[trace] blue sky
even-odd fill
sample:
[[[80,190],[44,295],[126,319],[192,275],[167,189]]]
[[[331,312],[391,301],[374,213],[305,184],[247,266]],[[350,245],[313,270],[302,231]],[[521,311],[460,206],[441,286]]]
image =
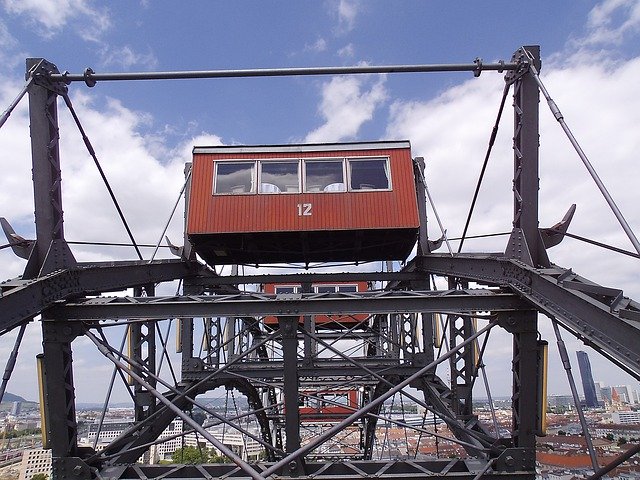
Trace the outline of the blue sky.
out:
[[[333,1],[262,1],[206,2],[51,0],[0,0],[0,110],[4,110],[22,87],[25,57],[45,57],[63,70],[79,74],[88,66],[99,72],[443,63],[507,60],[520,45],[541,44],[543,61],[542,78],[635,231],[639,229],[637,154],[640,144],[635,128],[640,122],[640,2],[627,0],[555,2]],[[503,78],[487,71],[476,79],[470,74],[411,74],[379,76],[119,82],[99,82],[92,90],[80,83],[70,86],[70,95],[139,242],[155,244],[181,187],[183,166],[193,145],[286,143],[309,141],[411,140],[414,154],[427,158],[427,182],[451,238],[460,234],[502,92]],[[571,203],[579,204],[571,232],[632,249],[543,102],[541,106],[541,226],[557,223]],[[126,241],[126,236],[65,108],[59,107],[66,237],[70,240]],[[27,107],[23,101],[0,132],[0,211],[24,237],[34,234]],[[470,232],[474,234],[508,231],[511,225],[512,119],[507,109]],[[569,240],[550,251],[551,260],[606,285],[621,287],[629,295],[640,300],[640,286],[637,261],[608,254]],[[33,326],[9,390],[35,399],[33,359],[39,348],[39,328]],[[487,352],[487,368],[492,371],[497,395],[509,394],[510,345],[506,341]],[[73,247],[79,260],[134,259],[133,250]],[[630,383],[628,376],[610,373],[610,365],[591,353],[594,375],[611,383]],[[0,250],[1,279],[18,276],[25,264],[6,250]],[[92,401],[102,398],[92,381],[78,373],[78,399]],[[502,251],[505,238],[468,242],[466,251]],[[76,355],[76,367],[107,373],[110,368],[90,355]],[[552,378],[551,394],[569,391],[564,378]],[[172,222],[169,233],[177,244],[182,235],[179,217]],[[0,360],[7,357],[11,337],[0,339]],[[554,344],[548,325],[542,325],[543,335]],[[429,226],[432,237],[440,236],[433,221]],[[77,350],[85,353],[86,342],[79,340]],[[580,343],[570,341],[569,350],[581,349]]]
[[[5,27],[15,40],[16,60],[20,62],[26,54],[49,58],[63,70],[79,73],[87,67],[102,71],[221,69],[329,65],[469,62],[479,55],[487,60],[507,59],[519,45],[544,41],[543,51],[553,52],[563,47],[569,33],[580,33],[592,3],[568,2],[559,12],[555,2],[544,2],[544,6],[527,2],[495,2],[490,9],[480,3],[465,2],[452,7],[448,2],[400,1],[381,1],[354,3],[328,1],[306,2],[190,2],[188,7],[176,8],[175,2],[109,2],[108,7],[84,1],[5,1]],[[192,134],[201,131],[214,132],[226,142],[257,143],[289,142],[302,139],[324,119],[316,113],[323,79],[274,79],[257,81],[247,80],[209,81],[102,84],[92,94],[95,102],[104,94],[120,99],[128,108],[153,113],[153,124],[147,128],[159,130],[168,124],[177,129],[176,135]],[[424,98],[465,77],[440,74],[432,76],[399,76],[387,79],[385,88],[390,98]],[[390,102],[380,102],[376,121],[363,124],[357,136],[384,137],[384,114]],[[19,63],[14,70],[19,74],[24,67]],[[57,3],[56,13],[46,14]]]

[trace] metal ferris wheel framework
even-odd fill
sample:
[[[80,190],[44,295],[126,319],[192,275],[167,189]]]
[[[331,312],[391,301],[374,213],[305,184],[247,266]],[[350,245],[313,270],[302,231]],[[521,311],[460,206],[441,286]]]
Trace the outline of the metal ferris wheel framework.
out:
[[[542,312],[636,378],[640,378],[640,305],[624,296],[620,290],[604,287],[550,263],[545,249],[561,241],[570,219],[549,230],[538,228],[538,169],[539,47],[518,48],[510,62],[440,65],[120,74],[62,74],[45,59],[28,59],[27,69],[35,203],[36,241],[13,246],[28,259],[23,277],[2,283],[0,332],[6,333],[41,315],[43,351],[38,360],[42,375],[43,436],[52,453],[54,478],[109,479],[238,477],[260,479],[278,476],[336,478],[382,477],[535,478],[535,437],[544,431],[544,367],[546,342],[539,340],[537,314]],[[64,237],[57,113],[57,97],[67,98],[67,84],[78,80],[86,82],[166,78],[209,78],[448,71],[473,71],[506,71],[505,80],[514,90],[514,224],[504,254],[435,254],[426,232],[426,201],[422,162],[416,158],[415,168],[420,219],[417,254],[400,272],[355,272],[219,276],[196,261],[186,238],[179,260],[77,263]],[[136,424],[100,452],[78,446],[72,359],[72,341],[84,335],[132,382]],[[399,392],[416,401],[447,427],[469,458],[374,458],[379,424],[394,421],[382,411],[385,402]],[[489,331],[496,327],[506,330],[513,338],[512,425],[508,438],[479,421],[473,406],[472,389],[483,364],[478,359]],[[176,416],[232,460],[233,464],[189,466],[134,465]],[[249,464],[187,414],[195,405],[209,413],[217,422],[230,424],[266,448],[263,461]],[[244,393],[259,429],[255,434],[199,404],[195,396],[221,386]],[[302,398],[332,403],[318,394],[358,389],[359,403],[309,436],[299,407]],[[166,349],[157,321],[170,318],[178,320],[182,360],[180,381],[169,382],[158,376],[158,337]],[[318,294],[310,290],[312,282],[385,281],[386,289],[374,292]],[[322,445],[351,432],[359,437],[355,455],[337,460],[322,452]],[[302,293],[290,296],[240,292],[238,284],[293,283],[302,285]],[[328,314],[354,315],[368,312],[367,320],[328,330],[305,321],[312,316]],[[130,348],[127,355],[109,345],[101,329],[106,325],[127,324]],[[182,279],[182,293],[171,297],[154,296],[157,283]],[[438,316],[447,315],[448,350],[436,356]],[[133,287],[134,297],[102,297],[101,293]],[[448,363],[451,380],[445,383],[436,373],[437,365]],[[448,289],[436,291],[432,275],[447,277]],[[361,346],[362,357],[343,350],[344,341]],[[277,325],[267,330],[259,320],[268,315],[277,317]],[[420,434],[447,437],[419,426]],[[477,327],[475,317],[487,319],[485,327]],[[420,400],[406,389],[420,392]],[[407,427],[403,419],[394,423]]]

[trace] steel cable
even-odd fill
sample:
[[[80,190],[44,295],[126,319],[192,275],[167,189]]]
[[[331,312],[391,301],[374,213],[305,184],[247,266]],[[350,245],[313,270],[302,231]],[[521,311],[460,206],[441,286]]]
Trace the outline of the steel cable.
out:
[[[6,364],[5,371],[2,378],[2,382],[0,385],[0,403],[3,398],[9,381],[13,372],[16,362],[20,345],[29,322],[24,322],[20,327],[12,351]]]
[[[123,224],[140,260],[144,260],[139,248],[130,228],[125,218],[122,210],[108,181],[98,159],[94,149],[82,126],[69,97],[66,93],[63,98],[74,120],[74,121],[80,132],[86,147],[95,164],[111,198]]]
[[[30,76],[28,80],[20,92],[7,108],[0,116],[0,128],[3,126],[13,111],[24,96],[27,93],[28,89],[33,81],[33,76]]]
[[[640,243],[634,233],[592,165],[578,142],[568,126],[561,111],[548,92],[545,86],[539,77],[539,73],[533,62],[530,62],[529,69],[532,76],[546,100],[549,107],[555,118],[561,126],[575,150],[605,199],[636,251],[640,254]],[[529,60],[533,59],[532,55],[526,49],[524,50]]]
[[[458,248],[457,253],[460,253],[465,240],[467,231],[473,214],[479,192],[493,147],[497,135],[500,122],[510,87],[509,82],[504,86],[503,94],[497,116],[492,131],[483,164],[470,207]]]

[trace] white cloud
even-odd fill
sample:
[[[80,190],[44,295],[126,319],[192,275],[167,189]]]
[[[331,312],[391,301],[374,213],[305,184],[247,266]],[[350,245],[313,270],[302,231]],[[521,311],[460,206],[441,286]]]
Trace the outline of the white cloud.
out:
[[[414,154],[426,157],[426,179],[450,238],[461,234],[497,111],[504,84],[500,75],[484,74],[479,78],[469,80],[445,90],[437,98],[421,101],[396,101],[392,106],[387,138],[410,138]],[[640,56],[624,61],[595,62],[581,51],[565,63],[545,64],[541,77],[564,115],[565,119],[634,230],[640,233],[640,212],[637,208],[637,153],[640,149],[640,138],[634,134],[632,126],[640,123],[640,88],[636,80],[640,74]],[[573,233],[631,250],[631,245],[543,99],[540,105],[540,225],[550,226],[560,220],[571,203],[577,203],[577,210],[569,231]],[[513,111],[507,106],[469,231],[469,235],[510,231],[513,212],[512,178],[513,174]],[[627,296],[640,300],[640,278],[637,260],[619,255],[566,238],[561,244],[549,250],[551,261],[603,285],[622,288]],[[610,383],[628,383],[631,379],[592,351],[591,360],[595,375],[606,373]],[[505,251],[506,237],[482,240],[467,240],[464,251]],[[558,364],[555,339],[547,319],[541,321],[542,337],[550,341],[554,364]],[[567,392],[566,378],[557,375],[550,379],[552,392]],[[500,391],[507,391],[509,379],[508,368],[487,366],[502,376]],[[563,332],[569,351],[586,348],[580,341]],[[429,230],[432,238],[440,235],[431,212]]]
[[[396,102],[391,106],[392,117],[387,134],[391,138],[406,137],[412,140],[414,154],[425,156],[427,161],[427,179],[451,237],[461,234],[468,207],[480,170],[503,88],[502,79],[496,75],[484,75],[451,88],[432,100],[421,102]],[[626,173],[635,171],[634,162],[640,143],[640,139],[630,134],[629,126],[640,122],[640,96],[633,79],[640,73],[640,57],[616,66],[593,64],[543,70],[543,80],[565,116],[566,120],[632,226],[640,227],[640,215],[635,206],[635,192],[632,181]],[[571,203],[579,203],[571,230],[582,235],[629,248],[629,243],[561,129],[543,101],[540,105],[540,165],[541,175],[540,204],[541,226],[549,226],[559,220]],[[513,155],[511,147],[512,127],[512,110],[506,108],[471,227],[470,234],[510,230],[512,211],[511,183]],[[567,239],[564,244],[549,251],[552,259],[568,245],[577,246]],[[594,259],[582,266],[597,275],[609,274],[593,267]],[[632,266],[626,269],[626,282],[637,277]],[[570,263],[575,265],[578,260],[576,255]]]
[[[358,15],[361,11],[362,5],[360,0],[328,0],[327,5],[331,15],[337,19],[337,24],[335,30],[335,34],[342,35],[351,31],[355,26]]]
[[[9,13],[26,16],[30,22],[38,25],[36,32],[45,37],[51,37],[60,32],[72,21],[79,21],[83,26],[77,30],[85,40],[95,40],[112,25],[107,8],[94,6],[92,0],[3,0],[4,7]]]
[[[355,54],[355,49],[354,45],[351,43],[347,45],[338,50],[338,55],[342,58],[350,58],[354,56]]]
[[[156,244],[184,182],[184,164],[191,159],[191,149],[194,144],[214,145],[222,143],[218,136],[203,133],[187,138],[178,146],[167,145],[158,137],[148,138],[139,133],[154,121],[149,114],[128,109],[115,99],[102,99],[98,96],[75,92],[72,96],[74,106],[136,238],[139,243]],[[128,242],[128,237],[94,165],[64,104],[59,101],[60,151],[63,185],[63,206],[65,214],[65,237],[70,241],[101,241]],[[28,107],[26,99],[21,102],[0,132],[0,168],[5,172],[0,180],[0,215],[8,218],[18,233],[28,238],[33,238],[33,196],[32,191]],[[80,401],[100,401],[105,383],[95,384],[96,377],[86,373],[96,368],[108,375],[110,368],[92,347],[79,339],[74,344],[77,389]],[[20,394],[30,399],[36,399],[35,354],[41,351],[39,323],[35,322],[30,328],[21,350],[16,371],[9,384],[9,391]],[[79,261],[106,261],[137,258],[133,248],[71,245],[74,254]],[[19,276],[24,268],[25,261],[15,257],[9,249],[1,249],[0,260],[4,279]],[[184,204],[180,204],[167,233],[174,243],[182,245]],[[7,105],[21,86],[18,81],[3,78],[0,82],[0,103]],[[0,338],[0,358],[7,358],[15,337],[13,333]],[[161,249],[157,258],[171,257],[167,249]],[[152,249],[141,249],[146,260],[151,256]],[[119,398],[125,400],[124,390],[120,389]]]
[[[4,22],[0,20],[0,42],[8,49],[14,49],[17,45],[17,40],[10,34],[9,30]]]
[[[357,0],[339,0],[337,8],[338,16],[341,29],[349,31],[353,29],[360,9],[360,2]]]
[[[18,41],[11,32],[9,27],[1,17],[0,20],[0,62],[2,62],[4,71],[24,71],[25,67],[25,59],[30,56],[23,50]],[[14,89],[13,95],[17,94],[20,88],[11,83],[9,85],[5,84],[0,89],[8,87]],[[4,94],[0,90],[0,95]]]
[[[417,101],[409,102],[395,101],[391,107],[391,118],[386,137],[411,139],[413,155],[424,156],[427,165],[425,176],[439,214],[450,237],[457,237],[462,233],[466,212],[482,162],[502,91],[503,81],[499,76],[486,75],[450,88],[434,99],[423,102]],[[475,219],[470,232],[474,234],[482,233],[508,231],[511,223],[511,185],[509,180],[511,151],[507,121],[496,144],[486,176],[486,183],[481,193]],[[435,237],[440,235],[435,222],[430,222],[431,236]],[[491,199],[487,201],[487,195],[491,195]]]
[[[586,39],[590,44],[611,44],[618,45],[622,43],[626,36],[640,32],[640,3],[636,0],[605,0],[593,8],[589,14],[587,26],[588,32]]]
[[[158,64],[158,59],[150,50],[146,53],[137,53],[131,46],[127,45],[120,47],[113,47],[109,45],[105,45],[100,52],[102,65],[106,67],[111,66],[115,66],[126,70],[135,66],[139,66],[150,70],[156,68]]]
[[[311,52],[318,53],[323,52],[327,50],[327,44],[326,40],[322,38],[318,38],[313,44],[309,44],[305,45],[304,50],[306,52]]]
[[[354,138],[363,124],[372,119],[375,109],[381,105],[387,98],[387,93],[385,87],[385,76],[375,77],[353,76],[349,77],[339,76],[323,84],[322,91],[322,100],[320,108],[320,114],[325,120],[324,124],[307,135],[304,141],[311,142],[322,142],[337,141]]]

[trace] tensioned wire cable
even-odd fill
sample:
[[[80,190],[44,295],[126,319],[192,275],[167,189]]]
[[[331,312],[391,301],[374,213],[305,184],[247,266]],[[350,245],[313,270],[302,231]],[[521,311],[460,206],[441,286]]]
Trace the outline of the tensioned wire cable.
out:
[[[583,242],[624,255],[640,259],[640,254],[575,234],[564,232],[563,235]],[[126,247],[134,246],[129,243],[107,242],[85,241],[67,241],[68,244],[73,245],[107,246]],[[269,268],[288,268],[311,269],[354,265],[354,263],[345,263],[341,264],[321,265],[310,265],[309,267],[299,266],[287,266],[269,265]],[[494,233],[474,235],[464,237],[467,239],[476,239],[510,235],[511,231]],[[24,243],[25,242],[13,242],[0,245],[0,250]],[[157,246],[152,244],[137,244],[141,248],[154,248]],[[463,237],[453,237],[448,240],[453,241],[461,240]],[[160,248],[172,248],[169,246],[161,245]],[[359,262],[360,265],[374,262]]]
[[[14,100],[10,104],[4,112],[0,116],[0,128],[3,126],[13,111],[24,96],[27,92],[30,86],[33,83],[34,77],[30,75],[28,80]]]
[[[524,48],[524,51],[530,61],[529,66],[530,73],[537,84],[542,94],[545,98],[550,109],[555,118],[561,126],[567,137],[606,201],[625,233],[636,250],[640,255],[640,243],[620,210],[597,173],[564,119],[564,116],[555,102],[551,97],[541,79],[538,71],[534,64],[532,55]]]
[[[5,369],[0,386],[0,403],[4,396],[9,379],[10,379],[15,366],[18,354],[19,348],[22,342],[22,340],[29,322],[24,322],[20,327],[11,353],[7,361]]]
[[[507,83],[504,88],[502,97],[495,122],[492,131],[484,160],[472,200],[458,248],[457,253],[460,253],[466,237],[467,232],[476,203],[486,169],[497,135],[500,122],[510,87],[510,83]]]
[[[77,115],[68,94],[62,96],[72,116],[76,125],[80,132],[86,147],[95,164],[112,200],[120,218],[140,260],[144,259],[136,242],[122,210],[101,166],[94,149]]]

